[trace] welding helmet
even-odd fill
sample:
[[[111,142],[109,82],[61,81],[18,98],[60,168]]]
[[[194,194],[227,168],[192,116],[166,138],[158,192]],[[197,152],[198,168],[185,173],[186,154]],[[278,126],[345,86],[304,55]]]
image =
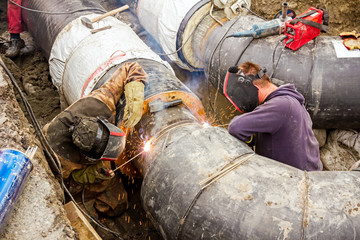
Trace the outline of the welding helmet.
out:
[[[263,68],[255,75],[251,74],[246,76],[238,67],[234,66],[229,68],[225,78],[224,85],[224,94],[229,101],[234,105],[237,110],[243,113],[249,112],[255,109],[259,105],[258,96],[258,88],[253,85],[253,81],[259,79],[263,77],[267,69]]]
[[[125,147],[126,140],[125,133],[120,129],[106,120],[100,117],[95,118],[91,117],[85,117],[80,119],[77,123],[70,127],[70,131],[72,132],[72,138],[73,142],[81,151],[89,162],[94,162],[100,160],[104,160],[113,161],[117,160],[118,156],[122,153]]]

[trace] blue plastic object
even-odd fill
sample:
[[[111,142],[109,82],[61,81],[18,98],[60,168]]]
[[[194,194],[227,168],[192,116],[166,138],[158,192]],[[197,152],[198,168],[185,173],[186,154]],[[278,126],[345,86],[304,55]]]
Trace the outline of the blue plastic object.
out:
[[[280,31],[280,28],[286,23],[282,23],[280,19],[273,19],[273,20],[260,23],[257,23],[253,25],[251,30],[246,31],[242,32],[234,32],[233,35],[235,37],[250,37],[259,38],[274,35],[279,35]]]
[[[0,152],[0,233],[5,226],[9,216],[14,204],[22,189],[27,178],[33,167],[33,166],[29,158],[26,157],[25,154],[19,151],[11,149],[1,149]]]

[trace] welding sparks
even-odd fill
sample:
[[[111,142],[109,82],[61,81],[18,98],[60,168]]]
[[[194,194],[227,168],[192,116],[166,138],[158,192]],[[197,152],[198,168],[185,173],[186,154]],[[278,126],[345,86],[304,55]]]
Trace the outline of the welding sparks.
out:
[[[150,151],[151,145],[151,140],[147,140],[149,141],[146,141],[144,147],[144,151],[146,152]]]

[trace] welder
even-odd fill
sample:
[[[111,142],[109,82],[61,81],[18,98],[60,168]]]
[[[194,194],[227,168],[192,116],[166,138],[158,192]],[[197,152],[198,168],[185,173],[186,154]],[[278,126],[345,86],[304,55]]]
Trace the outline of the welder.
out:
[[[61,161],[63,176],[69,185],[70,191],[74,194],[81,193],[86,185],[87,196],[95,196],[94,207],[102,213],[112,216],[120,214],[126,208],[127,200],[127,195],[118,177],[111,170],[111,162],[118,160],[125,147],[126,136],[121,128],[123,124],[123,130],[133,128],[143,116],[144,89],[147,76],[145,72],[137,62],[124,64],[116,70],[106,83],[86,96],[78,100],[69,106],[44,127],[45,136],[53,149]],[[124,93],[126,102],[121,122],[115,123],[118,102]]]
[[[319,152],[319,145],[312,130],[312,121],[304,106],[305,100],[303,96],[296,90],[294,84],[286,84],[279,87],[272,83],[264,68],[251,62],[245,62],[239,66],[230,68],[225,81],[224,88],[224,92],[226,96],[238,110],[243,112],[243,114],[235,117],[231,120],[228,130],[230,134],[243,141],[249,144],[254,140],[255,152],[261,155],[306,171],[319,171],[323,168]]]

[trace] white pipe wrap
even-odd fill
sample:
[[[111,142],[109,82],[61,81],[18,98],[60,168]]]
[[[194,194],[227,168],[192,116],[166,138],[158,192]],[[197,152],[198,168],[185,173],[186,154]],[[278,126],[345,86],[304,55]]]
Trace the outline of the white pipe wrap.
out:
[[[142,26],[155,38],[162,48],[166,54],[172,53],[176,52],[176,43],[178,30],[180,25],[182,21],[186,15],[200,0],[159,0],[155,1],[151,0],[142,0],[138,2],[137,15]],[[182,63],[177,54],[172,54],[167,56],[177,64],[184,69],[191,70],[186,64]]]
[[[108,17],[93,24],[93,29],[97,29],[111,25],[111,28],[92,34],[91,29],[83,25],[81,21],[81,17],[86,17],[90,19],[100,15],[94,14],[85,16],[80,17],[70,23],[60,32],[55,41],[51,50],[49,61],[49,68],[53,83],[64,95],[69,104],[90,93],[98,81],[107,71],[111,67],[131,59],[135,59],[140,58],[154,60],[166,66],[171,69],[170,65],[164,61],[157,55],[134,33],[130,27],[113,17]],[[85,59],[91,61],[84,61]]]

